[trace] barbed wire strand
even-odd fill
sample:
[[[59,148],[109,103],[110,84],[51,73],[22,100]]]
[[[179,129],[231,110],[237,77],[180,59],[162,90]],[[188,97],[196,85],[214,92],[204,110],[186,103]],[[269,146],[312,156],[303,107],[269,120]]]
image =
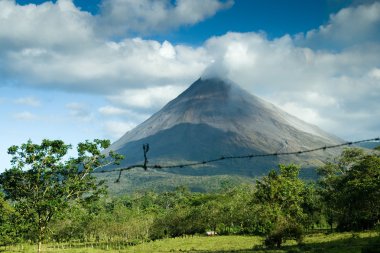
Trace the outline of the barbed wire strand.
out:
[[[137,164],[122,168],[110,169],[108,170],[94,171],[91,173],[104,173],[119,172],[119,176],[115,182],[117,183],[120,182],[122,172],[136,168],[143,168],[144,170],[151,169],[165,169],[178,168],[191,167],[213,163],[219,161],[225,160],[240,159],[246,159],[266,157],[286,156],[293,155],[297,155],[319,151],[324,151],[328,149],[333,149],[346,146],[350,146],[356,144],[375,141],[380,141],[380,137],[376,137],[378,138],[374,138],[356,141],[347,142],[339,144],[319,147],[317,148],[295,151],[287,152],[279,152],[263,154],[253,154],[230,156],[220,156],[219,158],[215,158],[207,160],[179,164],[169,165],[161,165],[157,164],[153,165],[148,165],[147,153],[149,150],[149,144],[143,144],[144,158],[144,164]]]

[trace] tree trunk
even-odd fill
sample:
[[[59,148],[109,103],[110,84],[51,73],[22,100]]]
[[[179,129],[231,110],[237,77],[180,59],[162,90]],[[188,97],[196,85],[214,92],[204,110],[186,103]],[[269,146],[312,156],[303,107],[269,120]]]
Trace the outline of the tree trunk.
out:
[[[38,245],[38,253],[40,253],[42,248],[42,240],[41,242],[39,238]]]
[[[42,249],[42,243],[44,235],[45,230],[45,226],[40,226],[39,230],[38,239],[38,248],[37,252],[40,253]]]

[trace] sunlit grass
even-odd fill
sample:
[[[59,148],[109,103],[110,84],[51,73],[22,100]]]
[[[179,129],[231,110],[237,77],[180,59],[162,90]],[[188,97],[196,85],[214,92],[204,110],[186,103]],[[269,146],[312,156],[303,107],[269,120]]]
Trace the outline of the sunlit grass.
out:
[[[43,252],[50,253],[66,253],[70,252],[77,253],[130,253],[134,252],[138,253],[159,252],[207,252],[205,253],[237,252],[241,253],[246,252],[286,253],[293,252],[328,253],[361,253],[363,248],[369,245],[380,248],[380,238],[378,233],[374,232],[362,232],[360,233],[345,233],[319,234],[309,235],[304,238],[303,244],[297,245],[295,241],[289,241],[285,243],[281,249],[267,249],[262,246],[263,237],[254,236],[218,236],[210,237],[200,236],[172,238],[142,243],[134,246],[128,246],[121,244],[114,243],[109,244],[105,243],[100,244],[90,243],[85,244],[81,243],[71,244],[47,244],[43,246]],[[37,252],[36,246],[30,245],[18,245],[7,249],[0,247],[0,252],[7,252],[11,253],[20,252]]]
[[[263,242],[261,237],[245,236],[216,236],[214,237],[197,237],[175,238],[170,238],[153,242],[148,243],[135,246],[127,251],[125,252],[178,252],[182,251],[186,252],[191,251],[230,251],[234,250],[236,251],[247,250],[251,249],[255,245],[259,245]]]

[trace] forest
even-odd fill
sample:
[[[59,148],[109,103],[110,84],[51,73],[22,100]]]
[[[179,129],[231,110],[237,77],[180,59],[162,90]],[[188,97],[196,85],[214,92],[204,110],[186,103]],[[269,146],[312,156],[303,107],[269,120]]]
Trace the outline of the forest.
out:
[[[5,170],[0,176],[0,245],[37,244],[39,253],[43,243],[66,243],[70,242],[91,243],[113,242],[131,246],[146,242],[178,237],[212,235],[254,235],[263,237],[263,247],[268,249],[279,248],[288,240],[294,240],[301,245],[306,235],[320,231],[327,233],[335,231],[377,231],[379,239],[380,227],[380,157],[377,151],[366,151],[356,148],[345,149],[340,156],[317,169],[319,177],[317,181],[303,181],[299,176],[301,168],[294,164],[282,164],[251,184],[232,185],[228,180],[221,182],[221,190],[214,192],[191,192],[185,187],[178,187],[175,191],[163,192],[146,191],[120,196],[109,196],[105,185],[94,176],[93,171],[111,164],[117,164],[123,157],[111,152],[107,158],[102,151],[111,144],[106,140],[87,141],[79,144],[77,148],[78,154],[76,158],[64,159],[71,146],[59,141],[44,140],[41,144],[35,144],[30,141],[20,146],[12,146],[8,151],[12,156],[12,168]]]

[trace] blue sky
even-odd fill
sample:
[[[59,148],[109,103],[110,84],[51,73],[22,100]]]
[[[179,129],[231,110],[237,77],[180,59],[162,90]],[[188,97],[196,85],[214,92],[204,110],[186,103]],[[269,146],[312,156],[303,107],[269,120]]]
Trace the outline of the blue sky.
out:
[[[44,138],[58,138],[75,145],[79,141],[96,138],[107,138],[115,141],[124,133],[143,121],[186,88],[204,73],[223,75],[237,83],[250,92],[275,104],[290,113],[346,140],[378,137],[380,127],[380,2],[372,0],[319,0],[315,1],[295,0],[183,0],[179,1],[155,0],[60,0],[54,1],[0,0],[0,112],[1,118],[0,171],[9,167],[10,157],[5,153],[9,146],[23,143],[29,139],[38,142]]]

